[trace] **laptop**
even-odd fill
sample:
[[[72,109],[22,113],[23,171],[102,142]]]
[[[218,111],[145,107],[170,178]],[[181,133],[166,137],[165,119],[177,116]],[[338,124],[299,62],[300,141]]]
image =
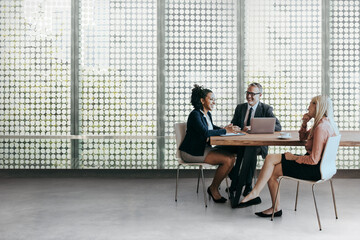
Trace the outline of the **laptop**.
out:
[[[255,134],[270,134],[274,133],[275,127],[276,118],[252,118],[250,123],[251,129],[248,133]]]

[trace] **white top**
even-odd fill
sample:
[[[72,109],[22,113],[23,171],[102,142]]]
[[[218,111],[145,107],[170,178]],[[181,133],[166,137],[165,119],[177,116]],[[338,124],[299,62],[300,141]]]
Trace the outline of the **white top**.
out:
[[[199,111],[203,113],[205,118],[207,122],[208,128],[208,130],[213,130],[213,126],[211,122],[210,117],[201,110]]]
[[[250,119],[254,118],[255,113],[258,105],[259,103],[258,101],[254,106],[250,106],[248,103],[248,106],[247,110],[244,120],[244,126],[246,126],[247,121],[250,109],[251,108],[253,108],[252,115],[251,113]]]

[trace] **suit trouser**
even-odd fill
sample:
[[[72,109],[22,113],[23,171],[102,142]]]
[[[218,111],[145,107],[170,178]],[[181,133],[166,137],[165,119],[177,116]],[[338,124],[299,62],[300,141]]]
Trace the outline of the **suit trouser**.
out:
[[[247,164],[245,164],[248,168],[246,171],[241,171],[246,173],[245,179],[245,183],[243,183],[243,185],[250,186],[252,185],[252,181],[256,167],[257,161],[257,156],[261,150],[260,147],[256,146],[235,146],[237,147],[232,147],[232,152],[237,154],[237,157],[236,162],[233,168],[229,174],[229,176],[232,181],[231,186],[230,188],[234,190],[236,187],[240,178],[239,176],[240,172],[240,167],[244,165],[245,160]]]

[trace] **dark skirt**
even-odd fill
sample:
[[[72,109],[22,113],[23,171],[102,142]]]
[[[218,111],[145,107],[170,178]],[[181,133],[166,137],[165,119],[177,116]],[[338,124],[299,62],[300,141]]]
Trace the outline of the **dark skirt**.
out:
[[[282,154],[282,158],[281,160],[283,175],[286,176],[297,178],[305,180],[309,180],[316,181],[321,179],[320,166],[320,162],[316,165],[300,164],[293,160],[286,160],[285,155],[286,154]]]

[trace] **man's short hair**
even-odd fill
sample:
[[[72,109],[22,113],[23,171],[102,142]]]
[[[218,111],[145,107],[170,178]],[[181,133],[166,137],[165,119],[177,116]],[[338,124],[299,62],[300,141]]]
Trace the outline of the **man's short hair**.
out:
[[[252,86],[257,87],[259,90],[261,94],[263,89],[260,83],[258,83],[254,82],[254,83],[249,84],[248,88]]]

